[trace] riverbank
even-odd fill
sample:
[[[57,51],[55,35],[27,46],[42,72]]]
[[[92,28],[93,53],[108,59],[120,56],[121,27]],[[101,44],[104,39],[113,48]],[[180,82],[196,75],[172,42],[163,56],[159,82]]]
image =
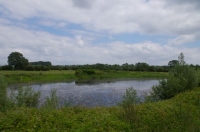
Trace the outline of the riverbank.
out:
[[[88,108],[76,106],[77,107],[68,107],[60,109],[43,109],[29,108],[21,107],[14,110],[10,110],[5,113],[0,113],[0,131],[82,131],[80,132],[97,131],[101,132],[108,131],[125,131],[129,132],[134,131],[141,131],[145,132],[150,131],[158,132],[181,131],[189,132],[200,131],[200,88],[199,87],[190,91],[182,93],[177,95],[171,99],[158,102],[150,103],[144,103],[136,106],[129,117],[124,116],[124,112],[122,108],[118,106],[112,107],[102,107]]]
[[[159,79],[168,77],[168,73],[162,72],[145,72],[125,71],[107,71],[95,70],[95,76],[93,75],[89,77],[88,76],[84,76],[84,77],[80,79],[75,76],[75,71],[73,70],[60,70],[62,71],[57,70],[53,70],[51,71],[0,71],[0,75],[2,75],[6,77],[8,84],[23,83],[29,83],[48,82],[52,82],[69,81],[76,80],[80,82],[84,82],[92,79],[93,80],[98,80],[117,79],[135,79],[154,78]]]

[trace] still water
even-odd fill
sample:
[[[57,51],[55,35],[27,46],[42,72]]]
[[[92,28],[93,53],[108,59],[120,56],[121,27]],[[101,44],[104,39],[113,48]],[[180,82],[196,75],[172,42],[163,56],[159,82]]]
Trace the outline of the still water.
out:
[[[53,83],[43,84],[23,85],[24,86],[28,86],[32,87],[33,90],[37,91],[41,91],[40,104],[44,103],[46,97],[50,95],[52,89],[56,89],[59,100],[60,105],[64,104],[64,102],[67,102],[71,104],[69,105],[76,105],[89,107],[102,106],[110,106],[117,105],[117,103],[121,101],[124,94],[127,88],[133,87],[137,92],[139,96],[150,91],[151,87],[159,82],[158,80],[146,80],[142,79],[144,80],[127,80],[103,82],[99,83],[82,84],[78,84],[74,82],[63,82]],[[10,86],[10,88],[15,87],[16,87],[16,85],[14,86]]]

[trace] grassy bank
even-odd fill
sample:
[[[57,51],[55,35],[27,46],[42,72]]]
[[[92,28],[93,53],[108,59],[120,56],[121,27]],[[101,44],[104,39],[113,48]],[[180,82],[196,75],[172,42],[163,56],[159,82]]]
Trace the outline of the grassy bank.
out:
[[[78,78],[74,75],[75,71],[71,70],[63,70],[61,71],[57,70],[54,70],[50,71],[0,71],[0,75],[4,75],[6,78],[9,84],[14,83],[18,83],[37,82],[53,82],[60,81],[81,80],[92,80],[115,79],[126,79],[145,78],[167,78],[168,74],[169,73],[159,72],[142,72],[124,71],[107,71],[95,70],[95,74],[91,75],[84,75],[80,77],[82,78]]]
[[[51,71],[0,71],[0,74],[5,76],[9,84],[14,83],[20,83],[37,82],[49,82],[64,81],[75,80],[74,71],[70,70],[62,71],[55,70]]]
[[[173,98],[169,100],[162,101],[154,103],[147,103],[136,105],[134,110],[131,115],[127,119],[123,114],[124,112],[122,108],[117,106],[115,107],[100,107],[94,108],[72,107],[65,108],[59,109],[43,109],[29,108],[21,107],[14,110],[10,110],[5,113],[0,113],[0,131],[66,131],[79,132],[98,131],[102,132],[107,131],[130,131],[147,132],[151,131],[160,132],[160,131],[165,132],[173,131],[174,132],[181,131],[190,132],[195,131],[200,131],[200,88],[195,88],[194,90],[179,94]]]

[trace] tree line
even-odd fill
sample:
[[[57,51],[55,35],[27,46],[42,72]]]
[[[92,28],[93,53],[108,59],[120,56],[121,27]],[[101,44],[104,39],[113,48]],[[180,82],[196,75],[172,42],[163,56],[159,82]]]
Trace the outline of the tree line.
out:
[[[22,53],[16,52],[12,52],[8,57],[8,65],[6,65],[0,66],[0,70],[20,70],[35,71],[39,71],[58,70],[68,70],[87,69],[92,69],[107,70],[126,71],[138,71],[145,72],[143,71],[156,72],[168,72],[170,68],[174,67],[178,62],[178,60],[173,60],[169,61],[168,65],[160,66],[158,66],[150,65],[144,62],[139,62],[135,64],[131,64],[125,63],[121,65],[117,64],[103,64],[99,63],[95,64],[75,65],[51,65],[53,64],[49,61],[46,61],[30,62],[24,57]],[[190,66],[196,69],[199,69],[200,67],[199,65],[193,65],[191,64]]]

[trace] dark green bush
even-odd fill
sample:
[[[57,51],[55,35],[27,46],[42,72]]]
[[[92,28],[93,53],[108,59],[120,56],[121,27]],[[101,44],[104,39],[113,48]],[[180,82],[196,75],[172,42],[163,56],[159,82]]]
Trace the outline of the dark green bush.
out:
[[[82,79],[89,80],[96,78],[96,75],[94,70],[86,69],[79,69],[75,71],[75,75],[78,79]]]
[[[8,100],[7,99],[7,84],[6,80],[4,76],[0,75],[0,111],[6,111],[7,107]]]
[[[96,74],[95,73],[95,71],[93,70],[86,69],[82,70],[83,72],[84,73],[90,75]]]

